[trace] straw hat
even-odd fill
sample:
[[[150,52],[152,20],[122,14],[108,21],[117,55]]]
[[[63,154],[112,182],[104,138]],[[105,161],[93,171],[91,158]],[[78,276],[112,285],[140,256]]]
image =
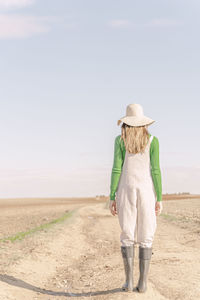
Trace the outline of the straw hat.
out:
[[[121,118],[117,121],[117,125],[118,125],[122,122],[128,124],[126,125],[135,126],[140,126],[149,125],[156,121],[144,115],[142,106],[138,104],[129,104],[126,109],[126,116],[125,116]]]

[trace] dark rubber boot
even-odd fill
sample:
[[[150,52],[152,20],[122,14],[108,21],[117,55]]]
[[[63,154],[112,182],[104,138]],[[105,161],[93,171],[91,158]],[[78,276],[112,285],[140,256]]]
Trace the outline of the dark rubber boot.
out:
[[[122,289],[128,292],[134,291],[133,290],[133,272],[134,254],[134,245],[130,245],[132,246],[121,246],[121,251],[123,259],[125,274],[126,280],[122,287]]]
[[[147,290],[147,279],[149,268],[151,258],[152,254],[152,246],[151,248],[147,248],[139,247],[139,265],[140,275],[137,287],[136,288],[138,292],[143,293]]]

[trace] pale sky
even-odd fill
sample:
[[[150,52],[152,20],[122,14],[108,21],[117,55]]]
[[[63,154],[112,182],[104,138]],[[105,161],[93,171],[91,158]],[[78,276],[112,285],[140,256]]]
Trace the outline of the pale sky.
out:
[[[125,114],[127,104],[138,103],[142,105],[145,115],[157,121],[148,128],[150,133],[158,137],[160,144],[160,162],[163,186],[163,193],[182,192],[200,193],[199,119],[200,109],[200,65],[199,16],[200,2],[196,0],[161,0],[153,1],[113,0],[109,1],[81,0],[0,0],[0,137],[1,141],[0,180],[0,198],[15,197],[70,197],[93,196],[102,194],[109,195],[110,179],[113,161],[115,136],[121,133],[116,121]]]

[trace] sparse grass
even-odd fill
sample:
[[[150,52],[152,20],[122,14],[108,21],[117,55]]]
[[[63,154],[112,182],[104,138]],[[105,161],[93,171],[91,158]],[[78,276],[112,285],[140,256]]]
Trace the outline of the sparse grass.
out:
[[[180,216],[176,217],[172,215],[161,213],[161,217],[162,216],[166,219],[170,221],[176,221],[185,222],[189,222],[194,221],[193,219],[187,216]]]
[[[9,240],[9,241],[13,242],[17,240],[21,240],[26,237],[26,236],[41,230],[50,228],[52,225],[63,222],[65,220],[71,217],[75,211],[75,210],[65,213],[60,217],[49,222],[33,228],[27,231],[23,232],[19,232],[11,236],[3,238],[0,239],[0,242],[4,242]]]
[[[162,216],[170,221],[174,221],[175,219],[175,221],[179,219],[175,217],[175,216],[167,214],[161,213],[160,216]]]

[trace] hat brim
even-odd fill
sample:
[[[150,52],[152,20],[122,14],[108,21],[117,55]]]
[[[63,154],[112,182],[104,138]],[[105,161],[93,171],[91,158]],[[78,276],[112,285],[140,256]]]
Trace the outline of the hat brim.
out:
[[[120,125],[121,121],[122,122],[130,126],[141,126],[150,125],[156,121],[152,119],[145,116],[141,117],[133,116],[126,116],[122,118],[117,121],[117,125]]]

